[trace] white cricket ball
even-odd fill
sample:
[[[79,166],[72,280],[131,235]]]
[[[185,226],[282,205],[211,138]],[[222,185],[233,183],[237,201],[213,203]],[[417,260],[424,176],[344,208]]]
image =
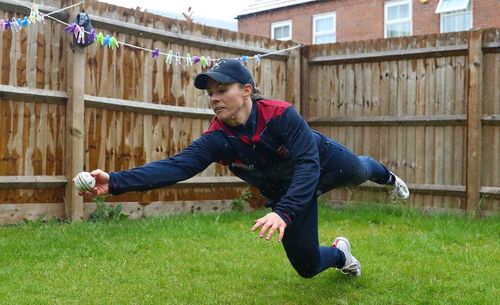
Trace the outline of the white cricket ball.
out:
[[[94,177],[88,172],[81,172],[75,177],[74,181],[76,188],[80,191],[91,191],[94,187],[96,182]]]

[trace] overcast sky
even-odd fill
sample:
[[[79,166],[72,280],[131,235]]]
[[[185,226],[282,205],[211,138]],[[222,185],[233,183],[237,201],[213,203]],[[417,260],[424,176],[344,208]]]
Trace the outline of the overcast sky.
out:
[[[129,8],[135,8],[138,6],[151,12],[162,11],[181,16],[182,12],[186,12],[190,6],[193,13],[193,18],[195,23],[204,23],[206,18],[223,21],[223,23],[229,23],[236,25],[237,21],[234,18],[242,12],[251,3],[255,0],[172,0],[165,1],[159,0],[138,0],[134,1],[130,0],[100,0],[102,1]]]

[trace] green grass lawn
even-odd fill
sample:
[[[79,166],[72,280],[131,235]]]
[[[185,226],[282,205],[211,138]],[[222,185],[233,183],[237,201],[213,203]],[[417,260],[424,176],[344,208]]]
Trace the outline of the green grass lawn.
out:
[[[263,210],[250,213],[240,212],[221,214],[185,215],[105,223],[42,224],[30,223],[17,226],[0,227],[0,304],[245,304],[498,304],[500,281],[500,217],[480,219],[448,215],[425,215],[409,209],[392,206],[353,205],[340,210],[324,206],[320,207],[320,240],[329,245],[336,236],[343,235],[350,239],[353,253],[361,262],[364,271],[361,278],[347,278],[336,270],[327,271],[311,279],[301,279],[289,264],[281,245],[275,241],[260,240],[250,229],[254,220],[269,211]]]

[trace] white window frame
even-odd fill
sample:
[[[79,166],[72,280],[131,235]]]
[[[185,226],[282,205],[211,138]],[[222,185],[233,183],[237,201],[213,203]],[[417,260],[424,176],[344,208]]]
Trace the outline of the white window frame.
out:
[[[335,43],[336,41],[336,13],[334,10],[333,12],[329,12],[315,15],[313,15],[313,26],[312,35],[313,39],[312,40],[312,44],[317,44],[316,41],[316,37],[320,36],[329,35],[334,35],[334,40],[328,43]],[[333,30],[324,31],[320,32],[316,32],[316,21],[318,20],[325,19],[329,19],[332,18],[333,20]]]
[[[467,9],[469,4],[472,0],[450,0],[455,3],[455,7],[449,7],[447,10],[446,8],[443,0],[439,0],[435,13],[437,14],[454,12],[458,11],[462,11]]]
[[[459,0],[456,2],[461,4],[454,7],[446,9],[443,6],[443,0],[440,0],[436,9],[436,13],[440,15],[440,32],[445,34],[444,27],[443,17],[450,17],[450,16],[466,14],[470,11],[470,24],[466,26],[466,30],[470,30],[473,26],[473,0]],[[470,10],[468,9],[470,6]]]
[[[271,37],[272,39],[283,40],[291,40],[292,38],[292,20],[283,20],[285,21],[273,22],[271,25]],[[280,38],[278,39],[274,37],[274,31],[275,29],[280,27],[284,27],[285,26],[289,26],[290,32],[289,31],[289,36],[287,37]]]
[[[387,35],[387,31],[388,25],[403,23],[409,22],[410,24],[410,32],[409,36],[413,36],[413,28],[412,7],[412,1],[410,0],[398,0],[394,1],[388,1],[384,3],[384,38],[388,38]],[[388,16],[388,9],[393,6],[397,6],[407,4],[409,5],[409,17],[405,19],[401,19],[394,21],[389,21],[387,20]],[[400,37],[402,36],[397,36]]]

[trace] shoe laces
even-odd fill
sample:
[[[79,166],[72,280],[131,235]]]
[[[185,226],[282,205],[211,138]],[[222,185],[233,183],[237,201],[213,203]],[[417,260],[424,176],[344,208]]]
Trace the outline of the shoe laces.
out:
[[[403,194],[408,192],[407,187],[402,183],[400,181],[397,177],[395,180],[395,183],[393,189],[389,192],[391,200],[394,203],[398,201],[398,199],[405,199]]]
[[[340,270],[343,274],[350,275],[356,275],[358,274],[359,264],[358,262],[352,262],[352,263],[341,268]]]

